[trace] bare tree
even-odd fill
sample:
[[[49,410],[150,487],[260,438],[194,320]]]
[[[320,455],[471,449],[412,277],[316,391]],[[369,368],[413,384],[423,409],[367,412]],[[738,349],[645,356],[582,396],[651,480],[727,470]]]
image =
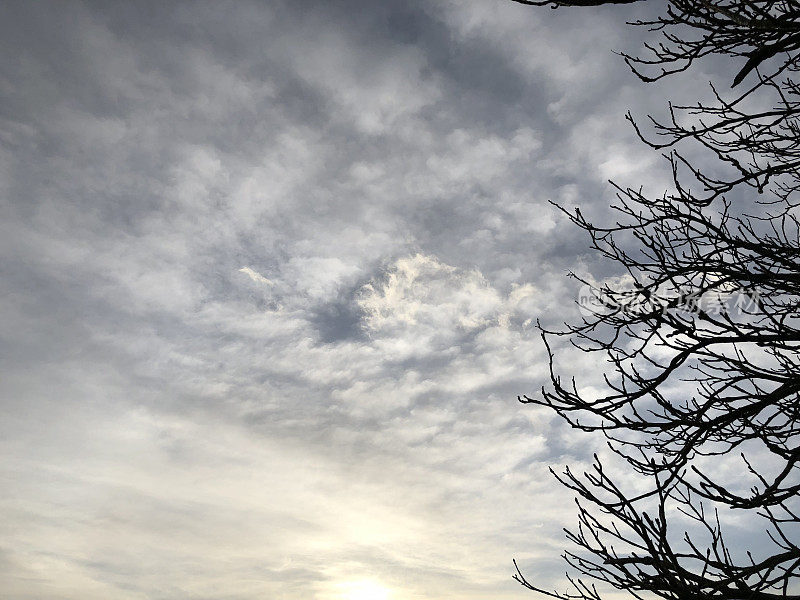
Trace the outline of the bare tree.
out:
[[[761,64],[782,53],[792,53],[800,48],[800,6],[794,0],[662,0],[658,2],[650,0],[650,4],[662,4],[665,10],[663,15],[652,20],[637,21],[630,24],[648,27],[663,34],[658,43],[646,46],[651,55],[641,57],[623,55],[628,63],[643,80],[650,81],[687,69],[698,59],[711,54],[746,58],[745,62],[733,82],[736,86],[753,70]],[[596,6],[608,4],[630,4],[646,0],[511,0],[520,4],[535,6],[567,7]],[[660,66],[656,74],[648,76],[642,68]]]
[[[800,277],[800,227],[797,192],[800,182],[800,90],[793,79],[800,68],[800,5],[795,1],[668,0],[662,17],[633,23],[651,28],[662,39],[647,46],[648,56],[624,58],[641,80],[652,81],[685,70],[702,57],[715,54],[744,60],[732,86],[747,82],[747,87],[734,96],[713,89],[714,102],[670,107],[666,123],[651,119],[646,131],[629,118],[644,143],[665,155],[672,171],[673,189],[655,198],[640,189],[617,185],[616,220],[610,225],[594,225],[579,210],[567,216],[590,236],[592,247],[619,268],[627,284],[593,286],[588,316],[581,323],[542,333],[550,355],[551,383],[538,396],[522,396],[521,401],[551,408],[578,430],[603,432],[611,449],[639,480],[636,490],[624,489],[597,457],[590,471],[579,475],[568,469],[557,478],[578,495],[578,529],[566,533],[577,548],[565,554],[573,588],[564,592],[544,590],[518,571],[515,578],[528,588],[553,597],[600,599],[599,581],[639,598],[702,599],[743,599],[800,598]],[[575,378],[563,379],[555,369],[552,336],[566,336],[577,349],[606,356],[605,392],[598,397],[581,394]],[[738,548],[725,541],[724,521],[738,514],[752,531],[752,548]],[[617,2],[513,0],[530,5],[583,6]],[[706,151],[711,160],[691,161],[680,151],[685,146]],[[735,457],[741,463],[736,479],[724,468]]]

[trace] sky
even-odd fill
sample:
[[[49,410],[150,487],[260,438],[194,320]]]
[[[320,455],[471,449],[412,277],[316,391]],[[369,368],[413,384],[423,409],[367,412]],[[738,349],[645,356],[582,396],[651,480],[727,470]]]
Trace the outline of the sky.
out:
[[[614,195],[607,179],[656,185],[666,176],[660,160],[638,144],[623,115],[664,109],[663,89],[643,86],[611,50],[636,50],[641,40],[623,23],[643,7],[610,7],[592,10],[534,9],[499,0],[239,2],[4,2],[0,7],[0,500],[0,596],[12,599],[494,600],[533,597],[511,579],[515,557],[530,578],[549,587],[563,585],[563,527],[574,522],[574,504],[546,470],[588,461],[596,441],[569,431],[549,413],[517,403],[517,394],[535,394],[547,377],[546,355],[535,326],[575,318],[577,287],[568,270],[599,278],[611,272],[589,250],[587,241],[548,201],[601,214]],[[669,92],[693,89],[709,77],[700,67]],[[573,357],[567,366],[579,374],[593,373],[597,364]]]

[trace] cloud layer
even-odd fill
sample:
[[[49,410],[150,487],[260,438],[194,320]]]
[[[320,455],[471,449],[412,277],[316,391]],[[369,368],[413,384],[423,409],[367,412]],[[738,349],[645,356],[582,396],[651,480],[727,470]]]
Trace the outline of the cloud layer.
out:
[[[0,564],[5,598],[463,599],[520,597],[510,577],[513,556],[543,581],[558,580],[562,525],[572,513],[567,496],[548,477],[547,465],[583,461],[591,449],[545,414],[516,404],[516,395],[537,390],[546,373],[534,320],[557,321],[577,315],[567,269],[601,271],[584,241],[548,203],[548,199],[601,212],[609,199],[608,176],[659,181],[621,120],[626,106],[648,108],[634,81],[608,50],[625,46],[622,11],[558,14],[498,2],[306,2],[287,3],[6,3],[0,23],[0,251],[2,255],[2,478]]]

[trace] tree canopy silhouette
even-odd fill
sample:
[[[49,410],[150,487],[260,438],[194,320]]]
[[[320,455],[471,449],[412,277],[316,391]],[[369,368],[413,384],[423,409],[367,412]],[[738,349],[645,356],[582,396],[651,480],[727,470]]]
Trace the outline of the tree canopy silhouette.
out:
[[[622,276],[607,284],[581,280],[589,288],[583,321],[558,331],[541,331],[550,356],[550,384],[539,394],[519,398],[524,402],[551,408],[577,430],[602,432],[629,475],[616,477],[598,456],[589,472],[578,474],[568,468],[557,478],[578,496],[578,527],[566,534],[577,547],[566,553],[571,589],[552,592],[527,579],[520,569],[514,577],[527,588],[557,598],[601,599],[598,581],[639,598],[657,597],[680,600],[800,598],[800,353],[800,228],[797,192],[800,185],[800,89],[795,81],[800,65],[800,4],[796,1],[663,0],[661,16],[631,23],[648,28],[654,37],[641,56],[622,55],[633,71],[644,83],[675,75],[709,55],[728,56],[739,69],[726,92],[712,84],[712,101],[670,106],[666,122],[651,118],[645,128],[627,116],[644,144],[666,156],[673,182],[665,194],[653,197],[640,188],[617,183],[616,219],[610,224],[594,224],[579,210],[564,213],[590,237],[592,248],[614,265]],[[563,335],[580,351],[604,354],[608,367],[601,393],[584,393],[576,378],[557,372],[553,341]],[[624,0],[512,0],[521,4],[557,7],[628,3]],[[748,535],[745,548],[741,532],[733,543],[725,538],[733,516]]]

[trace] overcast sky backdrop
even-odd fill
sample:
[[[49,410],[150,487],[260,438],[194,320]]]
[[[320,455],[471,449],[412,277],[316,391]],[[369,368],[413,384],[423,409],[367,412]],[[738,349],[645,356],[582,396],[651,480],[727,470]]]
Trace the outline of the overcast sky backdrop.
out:
[[[576,287],[565,271],[602,274],[583,237],[548,205],[547,199],[600,211],[611,199],[608,177],[635,184],[664,176],[657,158],[637,144],[622,117],[628,107],[640,114],[664,105],[663,95],[637,81],[611,49],[636,49],[639,43],[624,23],[638,7],[551,11],[492,0],[240,2],[3,2],[0,10],[0,354],[2,358],[0,438],[0,596],[16,599],[492,600],[531,597],[510,579],[514,556],[538,582],[559,584],[564,526],[573,520],[572,498],[547,475],[547,465],[579,464],[591,454],[591,442],[560,427],[549,414],[516,404],[516,394],[535,393],[545,379],[546,363],[534,322],[573,317]]]

